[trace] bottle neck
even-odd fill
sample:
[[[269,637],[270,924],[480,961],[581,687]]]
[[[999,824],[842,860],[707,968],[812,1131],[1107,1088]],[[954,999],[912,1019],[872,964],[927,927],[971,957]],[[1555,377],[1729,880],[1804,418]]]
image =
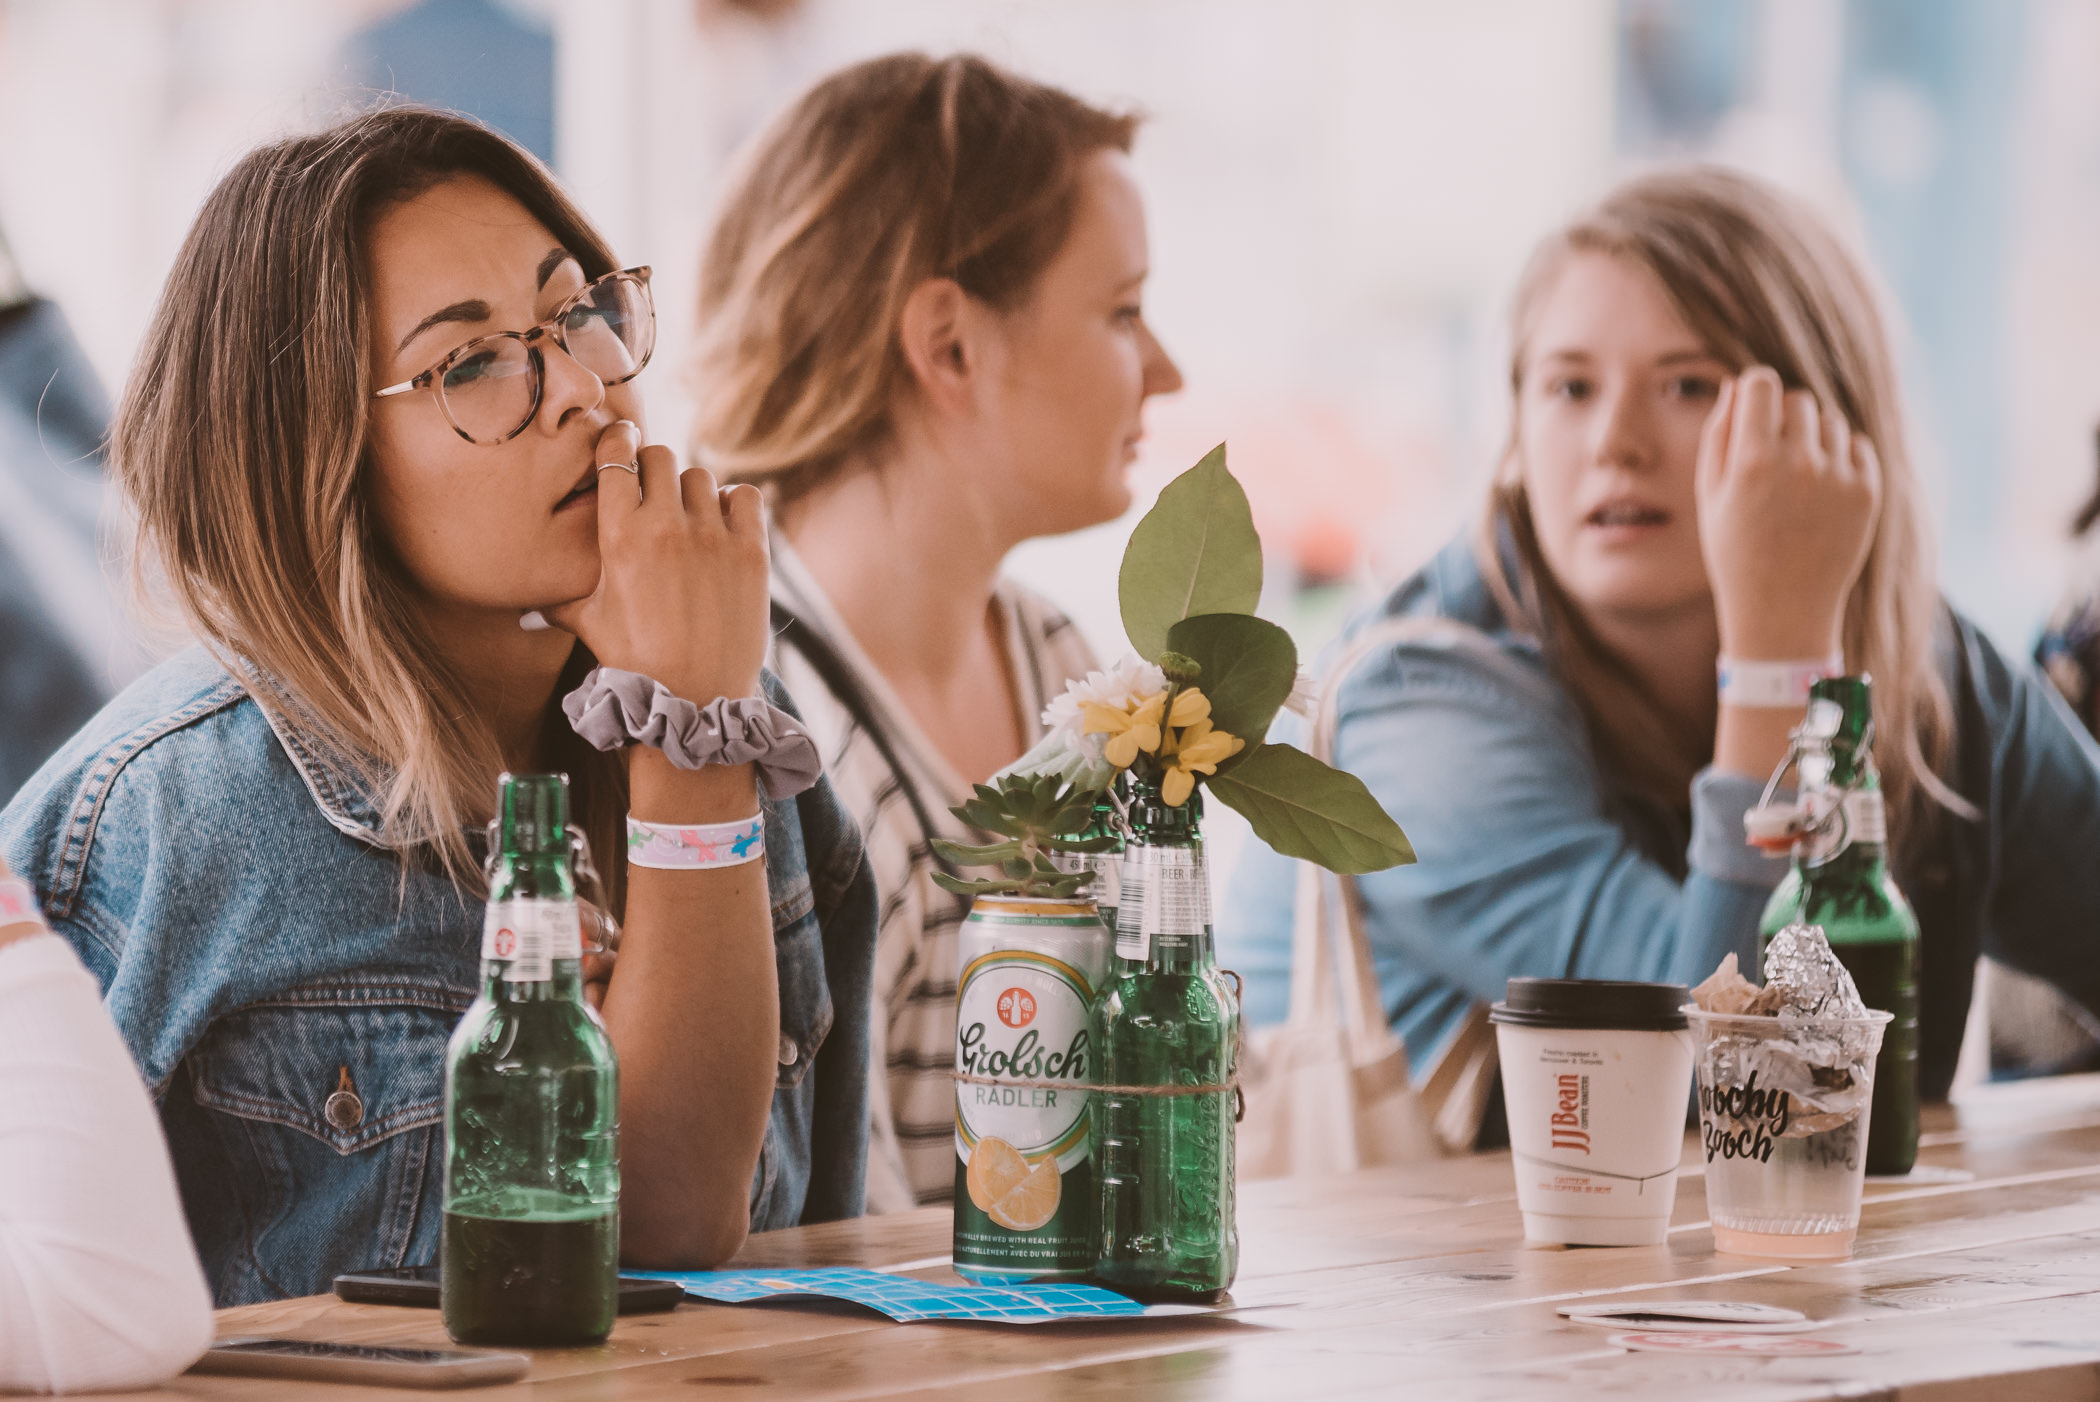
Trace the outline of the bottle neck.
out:
[[[1147,973],[1182,974],[1208,972],[1216,967],[1214,941],[1211,931],[1207,927],[1197,934],[1185,936],[1153,936],[1142,962],[1134,959],[1128,962],[1133,969],[1141,967]]]
[[[494,863],[484,925],[481,979],[482,997],[496,1002],[532,1002],[581,998],[581,920],[568,853],[560,851],[502,853]]]
[[[1156,821],[1141,795],[1132,812],[1132,833],[1123,853],[1115,949],[1126,968],[1141,967],[1152,972],[1193,973],[1215,967],[1209,883],[1203,840],[1194,814],[1166,808],[1174,817]]]
[[[582,1000],[583,980],[580,960],[551,960],[547,977],[533,980],[517,980],[506,976],[511,966],[508,961],[483,961],[479,995],[487,1002],[502,1004],[519,1004]]]
[[[1796,847],[1795,860],[1804,877],[1824,877],[1854,873],[1871,876],[1886,871],[1887,853],[1885,806],[1876,775],[1869,763],[1851,788],[1833,786],[1809,790],[1832,810],[1822,829]]]
[[[1196,789],[1181,805],[1167,805],[1157,781],[1145,780],[1134,784],[1128,815],[1131,843],[1146,842],[1154,845],[1201,844],[1202,792]]]

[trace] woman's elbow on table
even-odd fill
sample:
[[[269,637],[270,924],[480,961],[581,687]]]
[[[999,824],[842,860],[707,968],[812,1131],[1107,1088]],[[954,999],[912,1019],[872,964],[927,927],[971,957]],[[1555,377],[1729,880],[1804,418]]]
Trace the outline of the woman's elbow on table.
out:
[[[721,1192],[680,1209],[651,1211],[631,1202],[623,1211],[621,1230],[621,1256],[623,1264],[640,1269],[673,1270],[703,1270],[715,1268],[735,1255],[749,1234],[749,1208],[743,1193]]]

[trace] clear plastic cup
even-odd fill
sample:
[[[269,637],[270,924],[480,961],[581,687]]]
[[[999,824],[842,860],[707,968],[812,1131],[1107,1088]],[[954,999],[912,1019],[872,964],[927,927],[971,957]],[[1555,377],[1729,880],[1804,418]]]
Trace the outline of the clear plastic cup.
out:
[[[1850,1255],[1859,1220],[1875,1057],[1891,1014],[1873,1010],[1858,1018],[1805,1021],[1775,1017],[1713,1014],[1688,1006],[1685,1011],[1693,1032],[1707,1203],[1717,1249],[1728,1254],[1799,1259],[1842,1259]]]

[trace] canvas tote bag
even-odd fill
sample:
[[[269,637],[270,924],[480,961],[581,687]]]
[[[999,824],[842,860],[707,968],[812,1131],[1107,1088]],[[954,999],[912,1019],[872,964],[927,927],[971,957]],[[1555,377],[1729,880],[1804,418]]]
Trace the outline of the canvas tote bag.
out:
[[[1361,899],[1354,880],[1299,862],[1294,913],[1290,1011],[1284,1024],[1251,1031],[1244,1037],[1240,1073],[1245,1112],[1237,1134],[1237,1170],[1242,1179],[1343,1173],[1366,1167],[1406,1164],[1471,1150],[1496,1071],[1494,1036],[1484,1003],[1473,1005],[1419,1087],[1412,1082],[1406,1049],[1386,1021],[1365,933]],[[1340,687],[1361,662],[1406,640],[1460,647],[1494,647],[1479,631],[1447,620],[1402,618],[1375,625],[1343,651],[1322,679],[1319,707],[1307,748],[1315,757],[1332,764]]]

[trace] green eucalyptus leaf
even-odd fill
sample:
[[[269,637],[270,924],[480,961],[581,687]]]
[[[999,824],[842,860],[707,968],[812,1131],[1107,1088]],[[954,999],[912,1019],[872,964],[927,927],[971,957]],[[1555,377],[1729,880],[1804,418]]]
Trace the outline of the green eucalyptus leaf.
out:
[[[1220,765],[1220,774],[1238,765],[1260,746],[1278,710],[1288,698],[1297,676],[1297,651],[1289,634],[1278,626],[1246,613],[1203,614],[1177,621],[1168,632],[1169,646],[1198,660],[1203,668],[1202,692],[1211,704],[1211,719],[1214,727],[1247,741],[1248,748]]]
[[[1219,444],[1194,467],[1169,483],[1133,532],[1123,558],[1119,578],[1119,596],[1126,632],[1137,653],[1153,661],[1168,647],[1168,628],[1185,617],[1217,613],[1251,613],[1260,597],[1262,577],[1261,548],[1245,493],[1225,466],[1225,445]]]
[[[1256,835],[1283,855],[1304,859],[1341,874],[1358,875],[1414,862],[1415,856],[1407,837],[1360,780],[1286,744],[1264,744],[1247,755],[1243,763],[1210,779],[1206,786],[1212,795],[1247,817]]]

